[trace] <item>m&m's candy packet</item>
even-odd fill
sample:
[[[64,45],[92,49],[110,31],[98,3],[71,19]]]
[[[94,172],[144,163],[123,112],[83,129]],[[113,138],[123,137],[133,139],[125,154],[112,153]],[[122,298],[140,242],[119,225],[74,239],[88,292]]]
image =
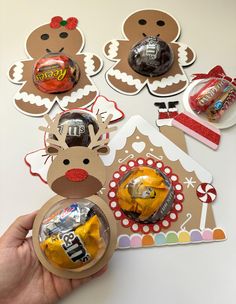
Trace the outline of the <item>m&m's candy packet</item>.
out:
[[[92,265],[101,258],[105,251],[109,240],[109,226],[107,220],[98,206],[86,199],[79,200],[76,200],[68,205],[68,207],[49,210],[41,224],[39,239],[41,249],[49,262],[55,266],[66,269],[78,269]]]

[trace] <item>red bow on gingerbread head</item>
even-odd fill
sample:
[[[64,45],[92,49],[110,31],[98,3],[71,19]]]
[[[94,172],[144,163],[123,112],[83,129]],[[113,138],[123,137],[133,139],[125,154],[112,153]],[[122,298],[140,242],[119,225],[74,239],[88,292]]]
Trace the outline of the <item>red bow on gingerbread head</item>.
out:
[[[58,28],[62,26],[64,26],[66,29],[71,30],[75,29],[78,23],[78,19],[74,17],[70,17],[66,20],[62,20],[64,19],[60,16],[56,16],[52,18],[50,23],[50,27],[54,29]]]
[[[212,77],[219,78],[223,78],[227,80],[233,84],[236,85],[236,78],[232,79],[231,77],[227,76],[225,72],[222,67],[218,65],[219,66],[216,66],[212,69],[206,74],[199,73],[193,74],[194,78],[192,80],[202,79],[206,79]]]

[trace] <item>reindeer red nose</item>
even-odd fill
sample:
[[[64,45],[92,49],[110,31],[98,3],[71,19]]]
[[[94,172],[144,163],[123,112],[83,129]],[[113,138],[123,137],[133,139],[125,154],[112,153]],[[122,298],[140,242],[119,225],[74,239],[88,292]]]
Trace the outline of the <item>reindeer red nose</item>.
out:
[[[68,180],[75,182],[79,182],[85,180],[88,176],[88,172],[86,170],[78,168],[74,168],[76,169],[71,169],[66,172],[65,175]]]

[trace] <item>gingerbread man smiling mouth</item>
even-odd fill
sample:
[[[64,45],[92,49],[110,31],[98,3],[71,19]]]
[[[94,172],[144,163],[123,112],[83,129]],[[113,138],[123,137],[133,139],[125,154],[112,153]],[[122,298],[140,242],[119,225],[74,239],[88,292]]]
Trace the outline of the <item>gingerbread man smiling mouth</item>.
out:
[[[52,18],[50,23],[40,26],[31,33],[27,39],[26,44],[26,52],[29,58],[28,60],[20,61],[11,66],[9,73],[9,77],[11,81],[17,84],[21,84],[20,88],[16,94],[14,100],[16,107],[25,114],[33,116],[41,116],[50,111],[56,101],[59,105],[63,110],[79,107],[85,108],[94,102],[98,94],[98,90],[90,78],[99,72],[102,67],[102,62],[100,58],[91,53],[81,53],[84,46],[84,38],[81,32],[77,27],[78,19],[71,17],[64,21],[62,17],[57,16]],[[71,90],[57,94],[49,94],[38,89],[35,85],[33,81],[32,71],[35,64],[38,59],[48,54],[59,53],[63,53],[73,60],[79,66],[80,76],[79,80]]]
[[[106,73],[106,80],[110,86],[119,92],[129,95],[134,95],[141,91],[145,85],[154,96],[165,96],[177,94],[185,89],[188,84],[188,80],[183,70],[183,66],[187,66],[193,63],[196,57],[193,50],[192,50],[187,46],[176,41],[180,34],[180,27],[176,20],[171,16],[163,11],[155,10],[141,10],[130,15],[125,21],[123,25],[123,34],[126,39],[118,40],[112,40],[105,45],[104,50],[105,56],[109,59],[116,62]],[[146,76],[136,72],[130,65],[128,60],[131,49],[140,41],[147,37],[155,37],[164,41],[170,47],[174,60],[169,70],[163,74],[155,77]]]

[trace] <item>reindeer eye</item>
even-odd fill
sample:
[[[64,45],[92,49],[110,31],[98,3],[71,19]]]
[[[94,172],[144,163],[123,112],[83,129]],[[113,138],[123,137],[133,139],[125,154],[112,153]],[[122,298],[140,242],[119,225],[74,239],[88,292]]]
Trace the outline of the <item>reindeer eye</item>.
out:
[[[89,162],[89,158],[88,160],[87,158],[83,160],[84,165],[85,164],[89,164],[90,160]]]
[[[65,159],[64,161],[63,159],[63,164],[65,165],[69,165],[70,163],[69,159]]]

